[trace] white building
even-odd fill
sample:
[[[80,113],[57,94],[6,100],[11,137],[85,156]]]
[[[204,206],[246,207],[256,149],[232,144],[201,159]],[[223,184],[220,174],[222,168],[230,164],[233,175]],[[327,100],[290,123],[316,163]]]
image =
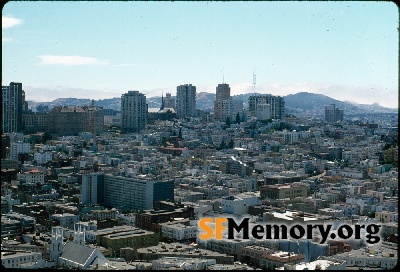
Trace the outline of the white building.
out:
[[[48,151],[49,152],[35,152],[34,155],[34,159],[38,165],[44,164],[52,160],[52,152]]]
[[[398,252],[397,245],[391,245],[391,243],[383,242],[381,246],[374,246],[360,249],[338,254],[334,256],[335,259],[342,260],[346,261],[346,265],[348,270],[348,267],[357,267],[361,268],[370,267],[376,267],[376,269],[390,270],[394,268],[398,261]]]
[[[21,183],[28,184],[38,184],[36,183],[44,184],[44,173],[40,171],[37,169],[32,169],[32,170],[22,173],[17,173],[17,178]]]
[[[27,252],[17,251],[11,251],[3,250],[2,248],[1,257],[1,261],[4,268],[20,269],[25,267],[26,269],[26,265],[30,263],[40,262],[42,259],[42,254],[39,252],[33,252],[25,251]]]
[[[186,220],[181,222],[179,221],[175,221],[163,223],[161,223],[162,236],[175,242],[176,241],[186,240],[191,239],[195,239],[197,236],[198,227],[197,225],[197,221],[192,221]]]
[[[221,206],[222,204],[222,212],[227,212],[225,213],[240,215],[247,214],[248,212],[248,207],[251,206],[261,205],[262,203],[260,198],[255,194],[250,192],[249,192],[238,194],[234,196],[228,196],[222,197]]]
[[[10,150],[10,158],[13,159],[18,160],[18,155],[21,154],[29,154],[30,152],[30,145],[29,143],[17,142],[15,143],[11,143]]]

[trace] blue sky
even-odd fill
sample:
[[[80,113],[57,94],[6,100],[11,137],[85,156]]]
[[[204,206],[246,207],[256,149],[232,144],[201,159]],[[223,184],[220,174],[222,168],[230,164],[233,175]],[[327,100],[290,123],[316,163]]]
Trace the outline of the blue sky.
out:
[[[392,2],[344,1],[340,2],[267,2],[134,2],[116,1],[92,2],[52,1],[48,2],[10,1],[2,9],[2,86],[14,81],[23,83],[27,100],[48,101],[61,97],[71,97],[100,99],[118,97],[129,90],[137,90],[151,97],[167,92],[176,95],[176,85],[191,84],[197,86],[197,92],[215,92],[215,87],[223,81],[231,85],[231,95],[250,92],[270,93],[274,95],[285,95],[302,91],[324,94],[337,99],[369,104],[376,102],[387,107],[398,107],[398,17],[398,7]],[[253,72],[256,76],[256,89],[252,90]]]

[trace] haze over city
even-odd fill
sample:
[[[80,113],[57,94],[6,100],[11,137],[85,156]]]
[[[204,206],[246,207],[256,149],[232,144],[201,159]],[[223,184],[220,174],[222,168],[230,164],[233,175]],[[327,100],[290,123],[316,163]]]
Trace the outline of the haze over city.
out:
[[[100,99],[118,97],[129,90],[138,90],[148,97],[157,96],[167,92],[176,94],[176,86],[189,83],[197,86],[197,92],[215,93],[215,86],[223,81],[230,84],[232,95],[251,92],[268,93],[275,95],[285,95],[302,91],[324,94],[336,99],[367,104],[378,103],[384,107],[398,108],[398,7],[392,2],[206,2],[20,2],[11,1],[4,5],[2,15],[2,83],[23,82],[27,100],[48,101],[62,97]],[[257,76],[253,90],[253,74]]]

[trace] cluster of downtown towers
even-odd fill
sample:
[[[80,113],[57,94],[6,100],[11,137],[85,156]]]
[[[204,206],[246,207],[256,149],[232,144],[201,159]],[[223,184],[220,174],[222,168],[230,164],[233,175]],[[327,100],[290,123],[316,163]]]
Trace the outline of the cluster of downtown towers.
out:
[[[105,114],[103,107],[95,106],[93,99],[91,105],[85,106],[56,106],[47,112],[33,112],[28,109],[28,104],[25,100],[25,94],[21,83],[12,82],[7,86],[2,86],[2,133],[22,132],[27,133],[47,132],[62,136],[77,135],[81,132],[90,132],[97,135],[103,131]],[[244,111],[243,101],[231,97],[229,84],[223,83],[217,85],[212,120],[225,122],[229,117],[233,122],[238,116],[242,119],[255,116],[258,120],[279,119],[284,118],[285,105],[284,98],[280,96],[275,96],[268,94],[250,96],[248,100],[248,110]],[[122,133],[137,133],[144,129],[148,122],[149,116],[148,106],[146,102],[146,96],[138,91],[129,91],[121,96],[121,112],[120,125]],[[162,99],[159,115],[167,113],[170,118],[181,118],[198,117],[201,113],[196,107],[196,87],[191,84],[177,85],[176,102],[169,92]]]

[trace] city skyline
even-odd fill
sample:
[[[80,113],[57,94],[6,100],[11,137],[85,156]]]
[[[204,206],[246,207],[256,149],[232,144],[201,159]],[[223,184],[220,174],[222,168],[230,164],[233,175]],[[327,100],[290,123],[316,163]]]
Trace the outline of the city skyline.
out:
[[[46,102],[58,98],[71,97],[97,99],[118,97],[130,90],[137,90],[149,97],[160,96],[168,92],[175,96],[177,86],[184,84],[193,84],[199,92],[215,93],[216,85],[225,81],[231,86],[231,95],[253,92],[285,95],[304,91],[323,94],[336,99],[364,104],[378,103],[384,107],[398,108],[398,62],[396,58],[398,50],[398,9],[394,2],[273,2],[9,2],[3,7],[2,20],[2,71],[3,85],[13,82],[23,82],[27,100]],[[256,76],[256,87],[252,89],[254,72]]]

